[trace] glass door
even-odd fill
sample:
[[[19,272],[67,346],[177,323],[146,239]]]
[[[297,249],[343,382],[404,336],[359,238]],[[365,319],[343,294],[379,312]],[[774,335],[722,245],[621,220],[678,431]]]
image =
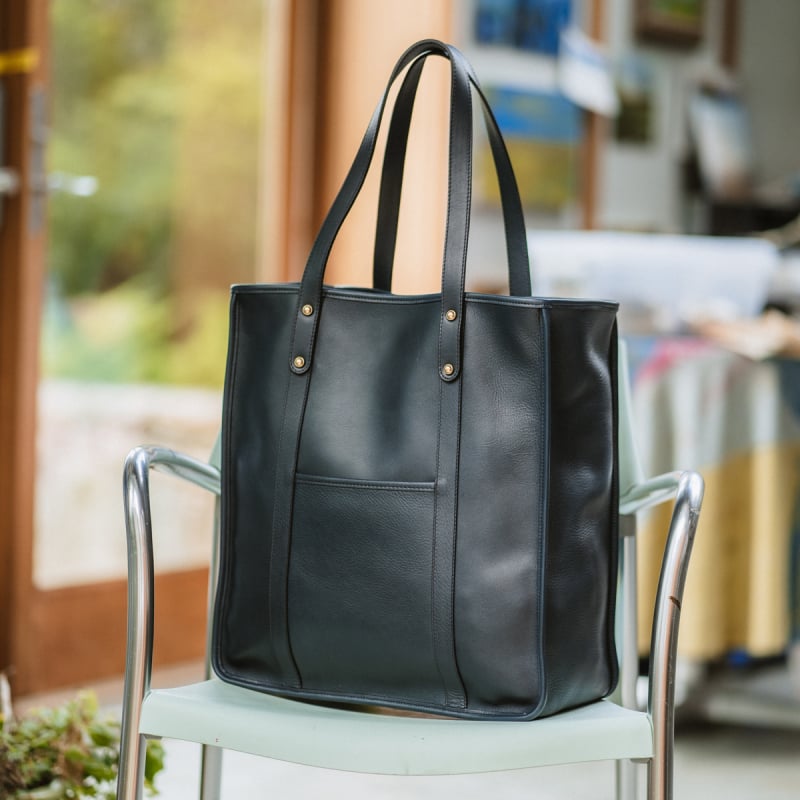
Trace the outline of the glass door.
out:
[[[237,0],[223,4],[207,0],[55,0],[50,4],[51,84],[47,179],[50,192],[38,402],[33,583],[42,603],[39,664],[50,664],[41,682],[54,686],[121,671],[123,664],[126,560],[121,490],[122,463],[133,445],[155,443],[207,459],[218,433],[226,347],[229,284],[256,279],[259,182],[263,127],[265,7],[261,0]],[[156,658],[172,661],[197,657],[203,646],[203,611],[213,503],[203,492],[159,476],[153,480],[158,612]],[[66,632],[82,641],[67,660],[55,663],[48,655],[64,645]]]

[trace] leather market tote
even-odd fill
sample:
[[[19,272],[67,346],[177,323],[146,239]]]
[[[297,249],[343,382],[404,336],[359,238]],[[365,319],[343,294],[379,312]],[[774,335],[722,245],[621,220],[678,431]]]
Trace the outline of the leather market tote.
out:
[[[613,629],[617,566],[616,303],[532,298],[523,213],[513,171],[496,123],[468,62],[453,46],[426,39],[410,47],[398,61],[339,194],[324,221],[299,284],[233,286],[229,352],[224,393],[220,567],[212,648],[214,669],[224,681],[288,697],[388,706],[464,718],[527,720],[598,699],[612,690],[618,678]],[[421,67],[430,55],[449,59],[451,72],[448,202],[440,295],[402,296],[389,292],[408,126]],[[510,296],[464,293],[470,206],[472,150],[472,88],[482,107],[500,185],[506,235]],[[389,88],[402,75],[385,156],[377,237],[374,288],[332,288],[323,284],[327,256],[368,171]]]

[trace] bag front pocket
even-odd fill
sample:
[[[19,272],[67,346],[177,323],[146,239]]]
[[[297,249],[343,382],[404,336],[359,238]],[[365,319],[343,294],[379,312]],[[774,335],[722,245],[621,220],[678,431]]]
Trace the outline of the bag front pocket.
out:
[[[439,704],[443,696],[434,658],[431,619],[431,585],[434,517],[434,484],[357,481],[298,475],[296,481],[289,575],[288,600],[290,642],[304,689],[378,699],[402,697],[404,686],[415,699]]]

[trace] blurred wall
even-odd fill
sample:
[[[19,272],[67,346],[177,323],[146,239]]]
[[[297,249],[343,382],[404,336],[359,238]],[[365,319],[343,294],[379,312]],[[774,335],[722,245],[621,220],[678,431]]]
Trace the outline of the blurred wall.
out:
[[[453,11],[450,0],[403,0],[399,2],[376,2],[372,0],[331,0],[323,4],[321,66],[323,102],[317,128],[320,138],[317,216],[321,219],[338,191],[397,57],[415,40],[432,37],[450,41]],[[437,291],[439,287],[446,201],[446,166],[448,119],[447,61],[435,59],[426,67],[415,109],[415,121],[425,117],[424,134],[413,123],[407,158],[412,167],[407,176],[401,213],[394,288],[398,292]],[[371,285],[372,258],[383,136],[381,138],[371,173],[337,240],[325,277],[328,283]]]
[[[800,83],[800,47],[797,40],[800,35],[800,3],[796,0],[741,0],[740,47],[740,75],[742,92],[751,115],[752,130],[756,168],[761,178],[768,181],[784,177],[791,171],[800,171],[800,148],[797,143],[800,132],[800,99],[797,94]]]
[[[726,0],[706,0],[705,30],[700,45],[686,49],[673,49],[663,46],[644,45],[633,38],[633,0],[606,0],[606,36],[609,52],[615,61],[633,54],[643,59],[652,70],[655,133],[648,145],[621,144],[608,136],[601,159],[599,219],[600,227],[678,232],[684,225],[684,210],[681,204],[681,166],[687,150],[687,99],[695,79],[720,74]],[[800,124],[800,109],[796,88],[800,82],[800,50],[796,44],[800,25],[800,3],[795,0],[739,0],[739,42],[734,54],[735,72],[752,125],[755,162],[759,181],[772,180],[800,167],[800,155],[796,142]]]
[[[652,73],[653,136],[649,145],[617,143],[610,134],[604,146],[601,164],[599,211],[600,227],[674,232],[681,230],[681,163],[687,148],[687,131],[686,110],[690,87],[696,75],[718,72],[721,44],[723,0],[709,0],[706,4],[705,30],[700,45],[686,49],[675,49],[663,46],[643,45],[635,41],[633,30],[633,0],[608,0],[606,10],[607,47],[615,60],[634,55],[642,59]]]

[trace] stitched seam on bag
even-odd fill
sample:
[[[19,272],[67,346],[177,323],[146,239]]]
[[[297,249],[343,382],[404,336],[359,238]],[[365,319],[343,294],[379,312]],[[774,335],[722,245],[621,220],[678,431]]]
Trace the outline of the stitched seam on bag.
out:
[[[464,297],[468,304],[477,303],[493,305],[514,306],[525,308],[550,308],[567,307],[576,309],[599,310],[616,310],[620,304],[609,300],[589,300],[570,298],[520,298],[501,295],[493,295],[489,296],[467,292]],[[324,289],[323,296],[328,300],[339,300],[351,302],[378,303],[401,305],[431,304],[440,302],[440,295],[424,295],[414,296],[390,294],[383,296],[375,296],[339,293],[345,290],[335,289]],[[298,290],[297,285],[276,285],[244,284],[232,287],[232,293],[241,294],[296,294]]]
[[[609,358],[611,369],[611,386],[613,425],[613,445],[612,456],[613,464],[612,487],[612,500],[610,507],[611,552],[609,556],[611,567],[609,571],[608,614],[606,622],[607,630],[607,654],[609,662],[609,686],[606,695],[612,692],[619,680],[619,663],[616,648],[615,619],[616,615],[616,585],[619,569],[619,458],[618,454],[619,432],[619,404],[618,393],[619,389],[618,338],[618,328],[616,318],[612,328]]]
[[[441,301],[438,295],[432,296],[421,296],[421,298],[394,295],[383,297],[378,297],[355,295],[326,294],[326,302],[341,301],[364,303],[402,305],[426,305],[437,304]]]
[[[310,317],[311,323],[311,335],[308,344],[308,351],[306,355],[307,363],[304,371],[307,373],[313,364],[315,344],[319,327],[323,303],[323,291],[320,289],[316,303],[317,307],[317,312]],[[305,403],[307,399],[308,388],[306,388]],[[299,295],[298,302],[302,299]],[[299,437],[297,447],[299,448]],[[312,303],[316,302],[312,298]]]
[[[602,310],[614,311],[618,309],[618,304],[612,301],[596,300],[579,300],[568,298],[516,298],[499,295],[490,297],[465,293],[465,301],[467,305],[480,304],[531,309],[558,308],[565,307],[582,310]],[[328,294],[327,300],[340,300],[352,302],[377,303],[400,305],[426,305],[440,302],[440,296],[422,296],[418,299],[414,297],[393,295],[381,297],[354,294],[350,295]]]
[[[431,542],[431,568],[430,587],[431,605],[430,618],[432,645],[435,666],[444,692],[445,706],[447,705],[447,688],[439,661],[438,652],[438,642],[435,611],[435,603],[436,595],[435,588],[438,508],[439,504],[439,493],[435,492],[434,497]],[[442,401],[443,383],[439,380],[439,398],[437,428],[436,464],[437,486],[439,481],[441,438]]]
[[[618,303],[608,300],[588,300],[569,298],[518,298],[501,295],[488,296],[467,292],[464,297],[468,304],[478,303],[492,305],[514,306],[524,308],[548,308],[567,307],[576,309],[599,310],[612,310],[618,308]],[[431,304],[440,302],[440,295],[427,295],[411,296],[390,294],[382,297],[353,294],[340,294],[340,290],[325,289],[323,294],[327,300],[400,305]],[[231,292],[237,294],[296,294],[300,285],[241,284],[233,286]]]
[[[577,300],[569,298],[547,298],[542,302],[542,307],[550,309],[560,308],[564,308],[584,310],[603,310],[616,311],[619,307],[619,303],[608,300]]]
[[[454,482],[453,490],[454,494],[453,533],[453,540],[451,562],[451,579],[450,594],[451,598],[450,613],[450,626],[453,664],[460,684],[462,697],[462,706],[466,708],[468,701],[466,687],[458,663],[455,637],[456,633],[455,624],[455,600],[456,564],[458,521],[458,491],[460,483],[460,460],[461,430],[463,399],[462,384],[460,380],[455,390],[458,394],[457,407],[457,422]]]
[[[548,543],[550,477],[551,443],[550,437],[552,408],[550,391],[551,375],[550,343],[549,339],[550,327],[550,319],[547,308],[543,308],[539,318],[539,325],[541,333],[540,351],[547,368],[543,385],[545,393],[543,405],[545,410],[541,417],[540,439],[543,446],[543,465],[540,482],[540,489],[542,501],[538,528],[540,532],[539,550],[538,603],[538,617],[539,629],[537,658],[541,680],[539,702],[533,706],[530,713],[539,713],[546,708],[548,693],[546,658],[546,616],[544,612],[546,599],[545,584],[547,565]]]
[[[448,687],[448,682],[445,678],[439,656],[439,639],[437,635],[437,629],[435,613],[437,594],[435,590],[436,561],[438,525],[438,515],[439,497],[434,493],[434,504],[432,543],[431,597],[433,601],[431,605],[431,622],[434,662],[441,681],[445,699],[445,708],[453,708],[466,707],[466,692],[463,682],[455,657],[455,644],[453,640],[452,658],[460,688],[461,697],[459,705],[450,702],[449,697],[452,691]],[[441,440],[443,393],[451,387],[460,392],[460,384],[456,385],[440,382],[439,410],[438,427],[436,466],[438,482],[441,448]],[[453,613],[454,598],[451,585],[450,589],[451,607],[449,623],[449,630],[453,632]],[[457,501],[457,483],[454,478],[452,489],[453,495],[453,504],[455,509]],[[451,519],[453,527],[453,551],[455,554],[455,515]]]
[[[354,692],[341,692],[317,690],[308,688],[299,689],[277,681],[266,682],[253,680],[237,676],[234,682],[239,686],[253,688],[259,691],[274,688],[285,690],[286,696],[303,699],[313,697],[318,700],[328,702],[360,702],[364,701],[389,708],[399,708],[424,713],[428,711],[435,713],[439,710],[448,716],[458,716],[465,718],[485,717],[496,720],[506,719],[511,720],[523,719],[531,713],[525,705],[520,712],[509,712],[505,713],[492,710],[485,711],[479,708],[459,711],[452,706],[435,703],[420,703],[399,699],[395,696]]]
[[[564,307],[583,310],[614,310],[618,309],[618,303],[611,301],[595,300],[577,300],[569,298],[515,298],[503,296],[494,296],[490,297],[473,295],[468,293],[466,297],[468,304],[479,304],[513,306],[535,309],[544,309]]]
[[[284,436],[286,429],[286,422],[288,402],[292,387],[292,374],[287,379],[278,449],[275,482],[273,490],[273,513],[270,528],[271,537],[269,573],[271,574],[275,560],[275,513],[278,507],[276,501],[279,494],[278,487],[281,480],[281,465],[284,454]],[[287,564],[286,583],[284,590],[287,596],[284,604],[286,637],[286,648],[297,678],[297,683],[302,687],[302,677],[291,646],[289,629],[288,584],[289,577]],[[286,552],[287,561],[290,556],[291,548],[291,530],[294,496],[294,486],[292,486],[287,525],[289,531]],[[292,479],[296,470],[302,416],[301,412],[295,441],[292,445]],[[309,376],[307,371],[297,376],[305,382],[304,386],[303,401],[305,403],[307,396]],[[272,627],[270,623],[268,635],[273,654],[277,654],[279,648],[275,646],[275,640]],[[271,623],[272,614],[272,589],[268,593],[268,619]],[[296,313],[292,341],[294,343],[298,315]],[[283,666],[279,657],[279,667]]]
[[[491,296],[493,297],[478,296],[466,293],[466,301],[468,305],[475,304],[482,304],[496,306],[503,306],[524,308],[531,309],[540,309],[545,307],[545,303],[540,299],[536,298],[524,299],[501,296]]]
[[[230,559],[227,555],[227,548],[223,552],[222,543],[222,530],[232,530],[231,513],[230,489],[227,490],[227,500],[224,504],[225,515],[217,535],[221,538],[218,543],[220,563],[218,567],[219,571],[217,579],[223,590],[216,599],[214,609],[215,623],[215,632],[219,630],[219,622],[222,611],[228,603],[231,583],[230,576]],[[231,312],[232,316],[230,349],[232,355],[230,368],[231,378],[228,405],[234,390],[238,367],[238,359],[239,351],[237,346],[239,322],[238,304],[231,302]],[[230,451],[231,447],[230,440],[231,415],[227,413],[223,441],[224,445],[222,455],[223,475],[231,476]],[[227,675],[228,671],[222,667],[222,658],[220,634],[216,633],[213,637],[213,644],[214,666],[218,673]],[[229,487],[231,477],[227,477],[225,483]]]
[[[400,492],[434,492],[434,483],[413,483],[391,482],[364,481],[311,476],[296,473],[296,483],[319,486],[327,488],[341,488],[359,490],[393,491]]]
[[[238,284],[231,287],[231,294],[296,294],[299,290],[299,284]]]

